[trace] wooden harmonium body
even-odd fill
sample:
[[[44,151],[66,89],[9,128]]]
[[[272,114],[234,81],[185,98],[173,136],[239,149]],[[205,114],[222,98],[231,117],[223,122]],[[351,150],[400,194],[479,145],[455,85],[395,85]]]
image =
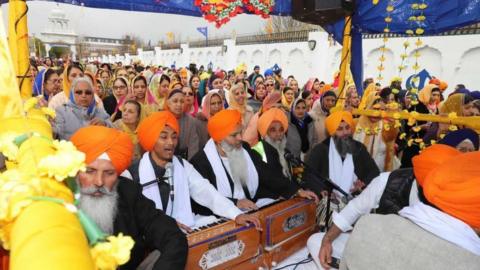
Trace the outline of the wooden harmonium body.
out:
[[[253,213],[258,216],[262,225],[261,239],[260,241],[264,251],[265,262],[268,268],[274,267],[280,262],[305,246],[309,236],[315,232],[316,228],[316,206],[314,201],[300,198],[294,198],[287,200],[282,200],[264,207]]]
[[[260,240],[260,234],[253,224],[245,226],[237,225],[234,221],[222,219],[208,225],[200,227],[192,233],[187,235],[189,250],[186,269],[231,269],[235,266],[258,256],[261,251]]]

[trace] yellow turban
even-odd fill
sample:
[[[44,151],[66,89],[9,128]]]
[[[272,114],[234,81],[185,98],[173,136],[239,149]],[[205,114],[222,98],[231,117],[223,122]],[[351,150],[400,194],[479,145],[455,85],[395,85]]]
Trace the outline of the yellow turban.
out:
[[[270,108],[259,117],[258,123],[257,125],[258,131],[262,137],[265,137],[270,126],[274,121],[276,121],[280,122],[284,129],[284,132],[287,132],[288,126],[288,120],[285,114],[281,109],[275,108]]]
[[[239,111],[230,109],[228,110],[222,110],[210,118],[207,125],[208,132],[212,139],[217,142],[221,141],[233,132],[238,125],[241,124],[242,119]]]
[[[89,126],[79,129],[71,138],[72,143],[76,146],[78,150],[86,154],[86,165],[96,160],[101,154],[106,153],[107,154],[115,168],[117,173],[120,174],[129,167],[133,154],[133,144],[128,134],[118,130],[101,126]]]
[[[328,116],[325,121],[325,125],[328,132],[330,136],[334,135],[341,122],[344,121],[348,124],[349,124],[352,130],[355,128],[354,125],[353,117],[351,113],[346,111],[336,111]]]
[[[85,234],[75,214],[67,210],[64,206],[57,203],[44,201],[39,201],[33,203],[24,209],[12,226],[11,237],[10,269],[19,270],[44,269],[55,270],[85,270],[94,269],[94,266]]]
[[[435,168],[427,176],[423,188],[424,194],[428,201],[446,213],[464,222],[470,226],[476,228],[480,228],[480,168],[478,164],[480,160],[480,152],[476,151],[459,155],[447,160]]]
[[[174,115],[168,111],[164,111],[158,112],[152,114],[148,117],[141,121],[137,129],[137,134],[139,142],[143,149],[147,151],[152,151],[156,142],[159,137],[161,132],[164,130],[165,126],[171,127],[177,134],[180,132],[178,122]]]

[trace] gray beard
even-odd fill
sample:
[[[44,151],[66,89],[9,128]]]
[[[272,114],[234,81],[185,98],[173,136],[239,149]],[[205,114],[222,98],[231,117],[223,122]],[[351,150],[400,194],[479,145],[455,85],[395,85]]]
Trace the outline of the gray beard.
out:
[[[221,146],[225,153],[228,159],[231,175],[234,181],[241,184],[242,188],[247,186],[248,174],[247,164],[243,150],[242,146],[238,149],[230,145],[224,141],[222,141]]]
[[[351,135],[345,138],[335,137],[337,136],[333,137],[336,149],[342,158],[345,158],[347,154],[352,154],[354,149],[354,141]]]
[[[287,140],[285,136],[280,141],[276,140],[272,140],[269,136],[265,136],[264,140],[271,145],[276,149],[279,155],[279,160],[282,167],[282,171],[285,177],[290,177],[290,169],[286,160],[284,156],[286,147]]]
[[[99,188],[93,187],[85,188],[81,188],[81,194],[79,202],[79,208],[85,212],[96,224],[102,231],[109,235],[114,233],[114,221],[117,213],[118,207],[118,200],[117,185],[116,183],[111,192],[104,187]],[[92,195],[97,191],[102,193],[104,195],[97,197]]]

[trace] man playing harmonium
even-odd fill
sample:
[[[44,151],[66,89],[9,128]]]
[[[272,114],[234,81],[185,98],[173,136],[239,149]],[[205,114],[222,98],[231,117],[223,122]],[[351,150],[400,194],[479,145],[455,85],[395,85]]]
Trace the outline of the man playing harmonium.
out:
[[[301,197],[318,200],[317,196],[313,192],[304,190],[294,183],[290,182],[283,174],[281,168],[273,168],[263,161],[261,157],[246,144],[242,142],[241,136],[243,128],[240,111],[234,110],[223,110],[211,117],[208,122],[207,128],[211,138],[202,150],[197,153],[191,160],[196,169],[216,187],[221,194],[233,202],[241,209],[254,210],[266,202],[281,197],[287,199],[297,195]],[[209,210],[195,205],[195,211],[203,215],[209,214]]]
[[[195,216],[192,211],[191,200],[211,210],[213,214],[235,220],[237,224],[255,223],[256,228],[260,227],[258,218],[244,214],[230,201],[221,195],[207,180],[202,177],[188,161],[174,156],[174,152],[177,145],[180,130],[178,123],[173,114],[167,111],[152,114],[141,122],[137,130],[139,141],[143,149],[147,150],[140,160],[131,165],[129,169],[123,173],[124,176],[140,183],[143,187],[143,194],[154,202],[157,208],[162,210],[168,215],[176,219],[179,226],[186,232],[191,232],[192,228],[202,226],[214,222],[216,218],[211,216],[207,217]]]

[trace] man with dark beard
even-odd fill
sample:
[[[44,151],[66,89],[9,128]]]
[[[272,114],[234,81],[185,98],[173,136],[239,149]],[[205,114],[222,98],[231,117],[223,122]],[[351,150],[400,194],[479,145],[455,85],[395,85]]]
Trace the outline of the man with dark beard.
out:
[[[78,150],[85,153],[87,166],[85,172],[80,172],[77,177],[81,193],[79,206],[106,234],[116,234],[121,233],[131,236],[135,242],[130,255],[130,260],[118,269],[136,269],[149,251],[161,255],[150,260],[150,269],[184,269],[188,252],[186,239],[174,220],[155,208],[154,203],[142,195],[142,189],[140,185],[118,175],[127,168],[131,160],[133,152],[133,145],[128,135],[117,130],[99,126],[89,126],[80,129],[70,138]]]
[[[191,162],[200,173],[212,183],[222,195],[234,202],[239,208],[247,210],[256,209],[266,203],[270,202],[279,197],[290,198],[295,195],[306,198],[318,200],[314,193],[301,189],[282,175],[281,170],[277,169],[272,169],[269,165],[262,161],[262,159],[256,152],[251,150],[247,143],[242,142],[242,130],[241,115],[239,111],[235,110],[223,110],[213,116],[209,120],[207,127],[211,138],[207,143],[203,150],[198,152],[192,159]],[[194,210],[203,215],[208,214],[208,209],[195,206]]]
[[[348,193],[357,193],[373,179],[380,174],[378,167],[363,144],[357,141],[353,140],[352,136],[354,129],[354,121],[351,113],[344,111],[338,111],[329,115],[325,121],[325,125],[330,137],[315,146],[307,157],[306,161],[307,167],[304,174],[304,178],[308,187],[319,194],[327,188],[318,176],[329,178],[341,188]]]
[[[259,117],[257,126],[258,132],[262,138],[252,149],[256,151],[269,166],[275,169],[281,169],[284,176],[291,179],[292,175],[291,169],[289,164],[285,158],[284,155],[286,151],[286,146],[287,140],[285,135],[288,128],[288,119],[284,111],[277,108],[271,108],[265,112]]]

